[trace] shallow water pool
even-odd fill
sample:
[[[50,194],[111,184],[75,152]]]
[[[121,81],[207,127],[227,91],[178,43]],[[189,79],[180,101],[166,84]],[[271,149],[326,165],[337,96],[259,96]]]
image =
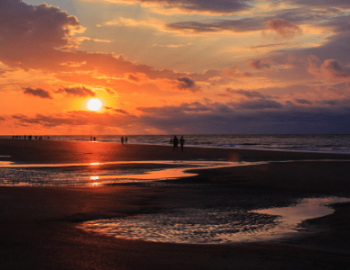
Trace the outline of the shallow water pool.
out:
[[[243,242],[250,242],[271,241],[294,236],[301,232],[305,232],[305,230],[301,225],[302,221],[331,214],[334,210],[328,205],[333,203],[350,202],[350,198],[328,197],[326,198],[306,198],[301,200],[296,204],[288,207],[276,208],[262,209],[250,211],[228,208],[213,208],[207,209],[185,208],[163,213],[138,215],[126,218],[106,219],[89,221],[85,222],[78,226],[81,229],[88,231],[125,239],[134,239],[157,242],[196,244],[229,244]]]

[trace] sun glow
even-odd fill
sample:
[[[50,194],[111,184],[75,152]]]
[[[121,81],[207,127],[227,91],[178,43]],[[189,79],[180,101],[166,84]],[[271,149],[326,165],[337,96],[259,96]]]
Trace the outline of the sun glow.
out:
[[[86,104],[86,108],[89,110],[94,111],[100,111],[102,108],[103,104],[101,100],[97,98],[92,98],[88,100]]]

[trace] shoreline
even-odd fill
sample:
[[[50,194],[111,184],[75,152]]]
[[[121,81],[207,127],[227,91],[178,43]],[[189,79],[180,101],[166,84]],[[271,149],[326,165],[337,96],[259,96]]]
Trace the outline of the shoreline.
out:
[[[343,160],[350,159],[350,154],[340,153],[303,152],[291,151],[266,150],[254,149],[244,149],[185,147],[184,152],[172,150],[172,146],[166,146],[139,144],[123,144],[103,142],[77,141],[59,141],[49,140],[35,141],[4,139],[0,139],[1,156],[10,155],[9,161],[26,162],[37,162],[42,163],[53,162],[53,163],[62,161],[68,163],[73,161],[81,163],[87,162],[88,163],[100,160],[101,162],[116,161],[168,160],[212,160],[241,161],[272,161],[295,160],[315,160],[336,159]]]
[[[350,167],[346,157],[336,162],[323,161],[322,166],[318,163],[323,159],[329,158],[329,154],[305,154],[247,151],[224,151],[196,149],[186,152],[173,152],[170,147],[145,146],[141,145],[127,146],[85,142],[28,141],[24,143],[0,140],[0,155],[11,155],[10,159],[25,162],[45,162],[111,160],[151,160],[157,157],[163,160],[193,160],[197,159],[216,160],[260,160],[281,161],[295,159],[293,163],[279,162],[249,167],[239,167],[199,170],[199,175],[170,181],[168,185],[125,185],[94,187],[0,187],[0,265],[2,269],[34,268],[39,269],[220,269],[305,269],[316,268],[320,270],[339,268],[350,263],[350,204],[336,205],[334,214],[306,221],[312,231],[314,227],[323,230],[319,234],[316,229],[314,234],[274,242],[224,245],[199,245],[147,242],[136,240],[126,240],[90,233],[77,229],[76,225],[85,220],[159,212],[184,207],[190,207],[211,202],[224,204],[237,199],[238,194],[267,197],[262,202],[268,204],[287,204],[286,198],[296,198],[311,195],[341,195],[350,196]],[[303,162],[311,157],[320,161],[312,162]],[[247,207],[251,207],[248,200]]]
[[[350,148],[346,151],[342,150],[317,150],[298,148],[275,148],[257,147],[251,146],[252,144],[235,144],[235,146],[222,146],[214,144],[214,146],[211,144],[190,144],[186,143],[185,146],[187,148],[197,148],[220,149],[237,150],[242,151],[246,150],[261,151],[274,151],[306,153],[311,153],[334,154],[339,154],[350,155]],[[43,141],[52,140],[50,141],[71,142],[87,142],[104,143],[121,144],[120,140],[111,140],[105,139],[93,141],[87,139],[64,139],[58,138],[52,139],[45,139],[45,135]],[[123,145],[138,145],[159,146],[172,147],[172,144],[168,142],[135,142],[129,141]],[[4,139],[7,140],[29,140],[27,139],[12,139],[11,136],[0,136],[0,140]],[[73,137],[90,137],[85,135],[70,135]],[[145,136],[152,136],[152,135],[131,135],[134,136],[140,137]],[[322,134],[325,136],[334,136],[334,134]],[[304,136],[316,136],[312,134],[307,135],[301,135]],[[203,136],[201,135],[186,135],[189,136]],[[163,136],[172,137],[167,135],[160,135],[161,138]],[[211,137],[216,135],[203,135]],[[332,147],[329,145],[324,145],[324,147]],[[350,136],[345,134],[340,135],[343,136]],[[58,136],[52,136],[55,137],[60,137]],[[153,135],[154,137],[158,135]],[[292,134],[288,136],[293,136]]]

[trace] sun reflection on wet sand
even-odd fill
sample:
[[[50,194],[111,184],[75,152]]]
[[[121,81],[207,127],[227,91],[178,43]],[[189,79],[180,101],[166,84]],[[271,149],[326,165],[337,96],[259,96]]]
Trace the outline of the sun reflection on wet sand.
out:
[[[241,242],[273,241],[286,237],[290,237],[304,231],[300,224],[304,220],[324,216],[332,213],[334,210],[325,204],[341,202],[350,202],[349,198],[328,197],[330,198],[309,198],[301,200],[299,204],[281,208],[264,209],[253,211],[237,211],[237,209],[203,209],[187,208],[165,213],[139,215],[125,218],[113,219],[95,220],[82,223],[78,228],[91,232],[127,239],[134,239],[157,242],[196,244],[227,244]]]
[[[91,186],[91,181],[96,181],[98,176],[99,185],[108,185],[122,183],[134,183],[150,181],[170,180],[183,177],[195,176],[197,174],[188,171],[194,169],[221,168],[225,167],[253,165],[258,163],[231,162],[219,161],[156,161],[128,161],[106,162],[76,163],[44,164],[22,164],[6,161],[0,161],[0,185],[15,185],[42,186]]]

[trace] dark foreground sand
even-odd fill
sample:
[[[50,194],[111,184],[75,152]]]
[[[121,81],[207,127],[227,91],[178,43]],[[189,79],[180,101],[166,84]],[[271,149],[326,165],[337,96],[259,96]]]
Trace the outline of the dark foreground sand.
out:
[[[335,205],[335,214],[308,221],[308,228],[316,233],[274,243],[259,243],[228,245],[196,245],[168,244],[126,240],[87,233],[75,227],[82,221],[97,218],[128,215],[151,212],[186,204],[205,200],[205,187],[209,182],[216,192],[225,189],[223,196],[229,196],[230,191],[239,189],[245,192],[271,193],[299,197],[314,195],[329,195],[350,196],[350,156],[344,155],[288,153],[283,152],[223,150],[186,148],[184,153],[172,151],[171,147],[164,147],[84,142],[24,141],[0,140],[0,155],[11,155],[10,160],[26,162],[90,162],[124,160],[188,160],[197,159],[220,160],[300,160],[296,162],[274,163],[251,167],[243,167],[209,170],[202,171],[198,176],[176,181],[183,185],[155,186],[120,186],[89,188],[13,187],[0,187],[0,269],[350,269],[350,204]],[[338,162],[323,161],[315,162],[304,160],[328,160],[338,158]]]

